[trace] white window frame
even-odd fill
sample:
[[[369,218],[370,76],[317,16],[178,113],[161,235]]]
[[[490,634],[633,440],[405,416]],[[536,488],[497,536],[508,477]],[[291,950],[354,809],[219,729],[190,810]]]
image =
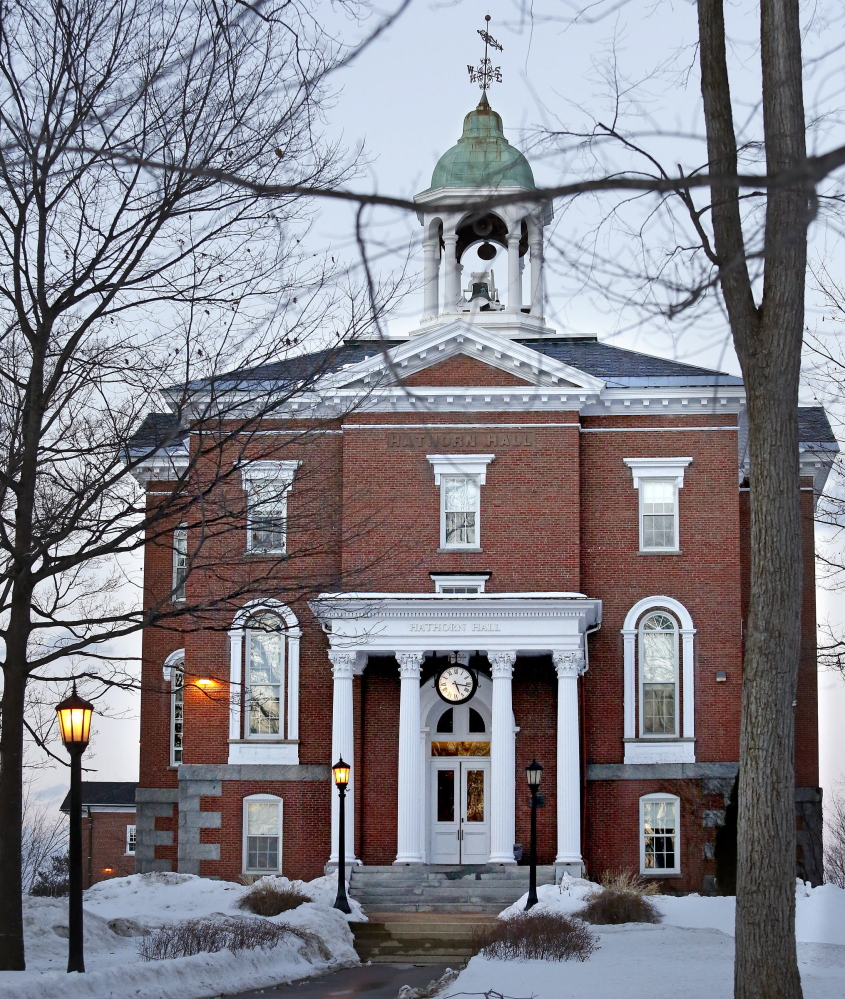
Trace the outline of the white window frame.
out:
[[[126,832],[125,855],[130,856],[136,856],[137,838],[137,828],[135,824],[126,826]]]
[[[484,593],[486,583],[489,577],[485,575],[432,574],[431,578],[435,585],[435,594],[467,595]]]
[[[665,458],[625,458],[623,463],[631,469],[634,487],[638,493],[638,532],[640,553],[680,553],[680,525],[679,492],[684,483],[684,470],[694,460],[690,457],[667,457]],[[659,480],[672,482],[674,491],[674,538],[671,546],[646,546],[644,542],[644,490],[639,487],[644,480]]]
[[[169,743],[168,756],[169,766],[176,767],[181,765],[182,759],[176,759],[175,735],[176,717],[176,694],[181,691],[182,717],[182,728],[183,746],[180,752],[184,749],[185,716],[184,705],[184,649],[178,649],[166,657],[163,668],[163,675],[166,682],[170,685],[169,702]],[[181,679],[181,683],[177,684],[177,679]]]
[[[623,675],[624,679],[624,764],[695,763],[695,628],[689,611],[678,600],[664,595],[654,595],[638,601],[627,613],[622,630],[624,655]],[[680,672],[682,691],[679,687],[679,703],[676,710],[676,722],[681,726],[676,736],[640,736],[638,697],[640,686],[638,677],[640,624],[654,611],[666,612],[678,622]]]
[[[638,624],[637,673],[638,719],[638,734],[641,739],[658,740],[677,739],[680,733],[680,670],[679,627],[677,619],[667,611],[660,608],[653,608],[642,616]],[[674,730],[669,733],[645,733],[644,696],[644,671],[643,666],[644,626],[649,619],[659,614],[671,619],[673,626],[673,661],[674,709]]]
[[[440,549],[448,551],[478,551],[481,547],[481,486],[486,484],[487,465],[495,458],[495,454],[428,454],[427,459],[433,467],[436,486],[440,488]],[[476,536],[474,543],[463,543],[447,542],[446,523],[446,485],[449,479],[462,478],[474,479],[476,484],[475,531]]]
[[[300,459],[282,461],[255,461],[244,465],[241,470],[243,487],[247,496],[247,527],[246,550],[250,554],[283,555],[287,553],[288,519],[288,495],[292,487],[296,472],[301,463]],[[253,546],[254,513],[256,501],[260,502],[260,494],[270,483],[275,487],[277,505],[274,512],[278,520],[281,541],[277,547],[269,548]]]
[[[229,693],[229,747],[228,764],[274,764],[295,765],[299,764],[299,660],[301,633],[297,617],[288,606],[272,598],[257,598],[247,603],[235,615],[229,633],[230,658]],[[245,688],[246,677],[244,652],[247,641],[246,633],[252,620],[264,613],[274,613],[283,623],[285,646],[286,702],[287,708],[283,724],[284,736],[257,738],[249,738],[248,711],[248,692]]]
[[[283,798],[270,794],[255,794],[243,798],[242,815],[242,868],[244,873],[267,874],[281,874],[283,863]],[[273,870],[258,868],[249,868],[248,863],[249,850],[248,845],[248,807],[250,803],[275,803],[277,807],[277,827],[278,847],[277,851],[278,861],[277,868]]]
[[[188,529],[186,524],[180,524],[173,532],[172,594],[172,602],[184,602],[186,598],[187,560]]]
[[[284,738],[285,720],[287,668],[287,646],[284,623],[278,612],[272,609],[257,611],[252,620],[263,616],[274,617],[278,620],[279,628],[272,633],[278,634],[281,648],[280,652],[281,660],[279,682],[273,686],[278,686],[279,711],[278,715],[279,729],[277,733],[251,733],[250,722],[252,698],[252,681],[250,669],[252,638],[254,632],[262,633],[262,629],[253,627],[251,622],[246,626],[244,665],[245,708],[244,713],[244,737],[250,741],[264,741],[269,740],[278,741]]]
[[[664,793],[653,793],[640,797],[639,804],[640,873],[648,878],[659,879],[664,876],[677,875],[681,874],[681,822],[680,797]],[[675,866],[671,868],[646,868],[645,803],[662,802],[672,803],[674,807],[674,846]]]

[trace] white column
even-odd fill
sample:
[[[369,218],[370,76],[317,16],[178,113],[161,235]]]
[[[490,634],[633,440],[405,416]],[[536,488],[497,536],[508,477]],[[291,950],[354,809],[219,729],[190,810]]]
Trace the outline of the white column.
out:
[[[420,673],[424,652],[395,652],[401,677],[399,723],[397,853],[395,864],[422,863],[421,821],[420,816],[423,791],[420,750]]]
[[[515,863],[513,852],[515,833],[515,760],[514,721],[512,705],[512,683],[513,667],[516,657],[516,651],[487,652],[488,659],[491,665],[492,685],[491,769],[489,798],[490,814],[490,863]]]
[[[531,282],[531,296],[530,315],[542,319],[544,311],[543,250],[542,227],[538,233],[533,234],[530,243]]]
[[[288,693],[287,716],[287,732],[286,739],[291,740],[298,740],[299,698],[299,659],[301,631],[297,629],[286,632],[287,644],[287,685]]]
[[[520,271],[519,246],[521,235],[521,222],[514,223],[516,230],[509,233],[507,242],[508,264],[508,298],[506,311],[510,313],[518,313],[522,306]]]
[[[424,255],[424,299],[423,318],[427,319],[436,316],[439,310],[439,276],[440,256],[439,235],[437,239],[428,239],[423,243]]]
[[[244,633],[243,629],[237,629],[229,632],[230,647],[229,736],[229,742],[235,742],[241,740],[241,719],[243,699],[242,662]]]
[[[347,864],[356,863],[354,844],[355,814],[354,716],[353,707],[353,678],[355,671],[356,653],[329,649],[328,657],[332,664],[333,682],[333,700],[331,766],[341,757],[351,768],[346,797],[345,816],[346,825],[345,860]],[[329,863],[336,865],[338,860],[337,847],[339,831],[339,800],[338,793],[332,780],[331,787],[332,802],[331,821],[332,839]]]
[[[456,311],[460,291],[458,263],[456,257],[457,233],[447,231],[444,235],[444,256],[445,260],[444,281],[444,293],[443,312],[447,313]]]
[[[585,670],[584,658],[580,651],[554,651],[552,655],[558,678],[557,755],[557,847],[556,864],[581,865],[580,764],[578,692],[578,678]]]

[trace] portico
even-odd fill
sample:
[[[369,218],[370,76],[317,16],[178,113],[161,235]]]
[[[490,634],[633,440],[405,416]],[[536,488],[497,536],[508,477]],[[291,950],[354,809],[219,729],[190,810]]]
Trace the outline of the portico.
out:
[[[396,850],[395,864],[432,863],[432,818],[438,794],[431,779],[432,742],[445,737],[431,733],[440,713],[431,665],[444,656],[474,657],[480,684],[471,702],[485,731],[471,747],[472,770],[483,789],[484,826],[489,828],[489,852],[476,862],[514,864],[516,780],[515,737],[512,686],[517,658],[551,655],[557,677],[556,785],[557,865],[578,874],[581,870],[580,813],[580,752],[577,678],[587,669],[587,635],[601,624],[601,602],[573,592],[525,593],[432,594],[372,593],[324,594],[310,603],[330,640],[329,658],[333,672],[332,755],[354,760],[353,678],[365,670],[370,656],[394,656],[400,676]],[[356,858],[354,795],[348,797],[346,857]],[[332,810],[333,844],[337,843],[337,813]],[[458,787],[467,788],[458,766]],[[448,837],[449,823],[439,823]],[[356,778],[353,766],[350,790]],[[446,766],[439,760],[435,771]]]

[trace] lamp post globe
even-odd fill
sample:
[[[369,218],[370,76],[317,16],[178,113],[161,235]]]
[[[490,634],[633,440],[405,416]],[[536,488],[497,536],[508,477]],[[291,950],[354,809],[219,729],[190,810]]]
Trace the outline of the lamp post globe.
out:
[[[538,903],[536,879],[537,856],[536,849],[537,832],[536,827],[536,815],[538,804],[538,791],[542,780],[543,766],[534,758],[526,768],[526,778],[531,796],[530,860],[529,858],[530,868],[529,891],[525,907],[526,911]]]
[[[69,823],[69,905],[68,972],[84,972],[82,878],[81,782],[81,757],[89,742],[91,721],[94,709],[93,704],[78,695],[74,681],[72,693],[56,707],[61,737],[63,743],[70,756],[71,767]]]
[[[341,756],[332,768],[333,778],[339,794],[338,827],[338,887],[334,907],[347,914],[351,913],[345,885],[345,798],[350,776],[350,766],[344,762]]]

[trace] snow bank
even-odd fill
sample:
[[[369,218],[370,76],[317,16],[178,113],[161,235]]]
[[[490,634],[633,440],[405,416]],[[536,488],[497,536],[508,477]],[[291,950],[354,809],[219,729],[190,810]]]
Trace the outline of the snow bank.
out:
[[[583,995],[601,999],[628,999],[646,984],[650,999],[733,999],[734,898],[692,896],[653,896],[652,900],[664,916],[659,925],[638,924],[592,927],[599,939],[599,949],[584,964],[537,961],[519,962],[494,961],[478,956],[471,960],[449,991],[453,993],[483,993],[492,988],[506,996],[534,995],[535,999],[582,999]],[[804,999],[831,999],[845,994],[845,891],[829,884],[818,888],[799,882],[796,891],[798,952]],[[600,887],[584,880],[565,877],[561,886],[539,886],[537,909],[572,914],[582,907],[584,896]],[[503,919],[523,911],[527,895],[501,913]]]
[[[796,888],[796,935],[799,942],[829,944],[845,947],[845,890],[829,884],[814,888],[810,884],[798,881]],[[733,897],[708,897],[692,894],[683,896],[656,895],[650,897],[663,916],[663,924],[687,928],[718,930],[730,936],[734,935],[735,901]],[[571,914],[583,907],[584,896],[590,892],[598,890],[600,886],[585,880],[565,876],[560,886],[546,885],[538,887],[539,904],[532,911],[547,910]],[[500,914],[502,919],[523,911],[528,893]]]
[[[25,898],[24,911],[27,972],[0,972],[0,999],[122,999],[196,999],[288,982],[359,962],[345,915],[333,908],[337,879],[321,878],[309,883],[274,878],[280,887],[296,887],[314,900],[270,919],[309,934],[305,939],[292,935],[272,948],[198,955],[165,961],[141,962],[137,954],[138,939],[152,930],[179,921],[223,916],[262,919],[237,908],[237,901],[247,889],[243,885],[182,874],[154,873],[104,881],[85,892],[85,974],[67,975],[67,899]],[[352,901],[352,919],[361,918],[359,903]]]

